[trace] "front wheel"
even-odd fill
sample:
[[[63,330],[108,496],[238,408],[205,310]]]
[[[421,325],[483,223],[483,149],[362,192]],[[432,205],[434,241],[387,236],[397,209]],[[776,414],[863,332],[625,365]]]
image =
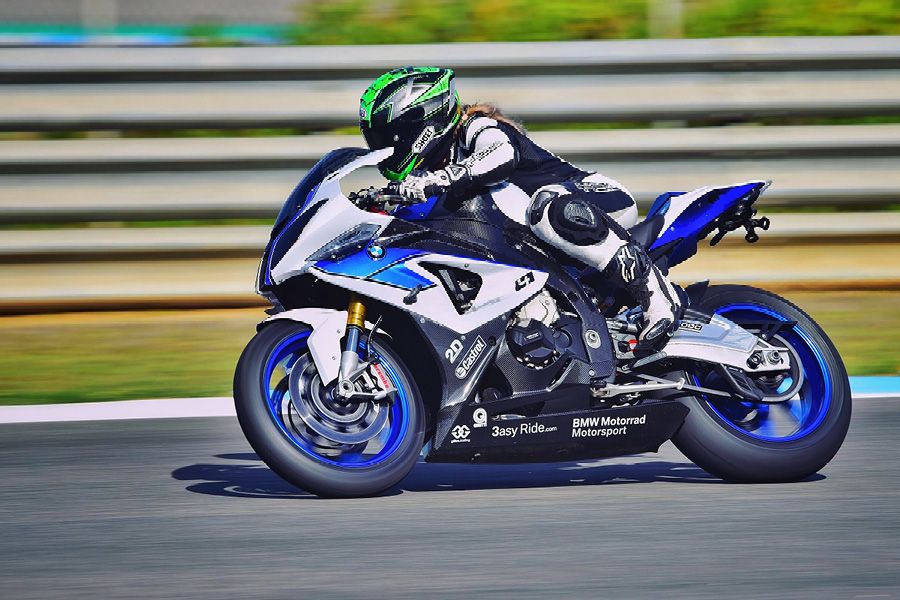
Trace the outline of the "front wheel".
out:
[[[424,416],[421,398],[411,374],[383,339],[372,342],[371,356],[396,391],[388,401],[347,403],[334,393],[334,385],[323,386],[308,349],[309,326],[283,320],[264,327],[245,348],[235,372],[234,393],[237,416],[243,431],[253,449],[270,468],[293,485],[321,496],[350,497],[376,494],[398,483],[414,466],[421,450],[424,436]]]
[[[787,372],[757,378],[754,382],[764,393],[769,403],[752,403],[711,395],[701,395],[681,399],[691,410],[673,441],[686,456],[706,471],[728,480],[739,482],[784,482],[801,480],[817,472],[835,456],[846,435],[851,417],[851,394],[845,367],[836,349],[821,328],[799,308],[777,295],[747,286],[724,285],[710,287],[696,308],[702,311],[720,315],[753,332],[768,338],[769,343],[783,347],[791,357],[792,369]],[[685,373],[691,383],[713,389],[726,389],[713,370]]]

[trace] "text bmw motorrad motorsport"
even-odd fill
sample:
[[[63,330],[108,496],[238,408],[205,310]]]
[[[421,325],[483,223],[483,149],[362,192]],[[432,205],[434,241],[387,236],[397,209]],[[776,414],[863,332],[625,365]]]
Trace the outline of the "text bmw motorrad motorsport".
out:
[[[593,437],[598,436],[607,437],[615,435],[626,435],[628,425],[642,425],[646,424],[647,415],[644,414],[639,417],[613,417],[611,416],[574,418],[572,422],[572,437]]]
[[[410,207],[390,189],[343,193],[340,182],[358,168],[377,165],[392,151],[346,148],[327,153],[296,187],[277,218],[259,268],[256,290],[273,305],[237,364],[234,392],[239,423],[255,451],[277,474],[300,488],[325,496],[373,495],[400,483],[422,455],[427,462],[537,462],[597,458],[656,451],[669,438],[690,459],[713,475],[738,482],[783,482],[801,480],[822,468],[839,450],[850,422],[849,383],[841,358],[822,329],[799,308],[772,293],[746,286],[696,284],[686,287],[686,313],[668,343],[658,350],[644,350],[636,341],[643,315],[590,265],[574,264],[532,235],[522,214],[510,211],[512,186],[498,185],[446,212],[438,199]],[[756,201],[769,183],[757,180],[662,195],[629,234],[662,272],[694,256],[699,240],[745,227],[750,242],[769,222],[754,218]]]

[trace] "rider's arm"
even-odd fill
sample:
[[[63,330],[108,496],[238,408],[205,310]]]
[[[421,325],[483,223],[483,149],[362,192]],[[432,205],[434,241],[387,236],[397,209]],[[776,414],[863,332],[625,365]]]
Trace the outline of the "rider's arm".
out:
[[[407,196],[424,199],[429,196],[446,192],[450,197],[460,197],[474,190],[484,188],[504,181],[515,171],[519,158],[516,149],[508,135],[498,127],[496,120],[477,115],[466,122],[461,133],[464,148],[468,157],[463,160],[433,172],[412,171],[401,185],[401,193]]]

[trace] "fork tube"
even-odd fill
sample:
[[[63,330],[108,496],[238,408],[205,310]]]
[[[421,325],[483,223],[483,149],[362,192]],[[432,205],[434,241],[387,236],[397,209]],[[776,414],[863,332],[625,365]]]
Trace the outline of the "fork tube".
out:
[[[359,361],[358,348],[360,336],[364,328],[365,316],[365,306],[356,294],[352,294],[348,306],[348,314],[346,332],[346,342],[344,351],[342,352],[340,366],[340,379],[345,380],[357,368]]]

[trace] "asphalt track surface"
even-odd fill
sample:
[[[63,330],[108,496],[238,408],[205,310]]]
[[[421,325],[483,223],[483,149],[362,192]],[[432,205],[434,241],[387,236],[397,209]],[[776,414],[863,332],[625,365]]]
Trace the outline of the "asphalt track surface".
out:
[[[818,475],[796,485],[724,485],[692,465],[668,443],[659,454],[593,462],[511,466],[419,465],[399,487],[378,498],[324,501],[298,491],[270,472],[248,448],[233,417],[0,425],[0,595],[5,598],[469,598],[627,598],[650,597],[721,598],[900,598],[900,459],[896,442],[900,421],[900,405],[895,399],[858,400],[848,440],[836,459]]]

